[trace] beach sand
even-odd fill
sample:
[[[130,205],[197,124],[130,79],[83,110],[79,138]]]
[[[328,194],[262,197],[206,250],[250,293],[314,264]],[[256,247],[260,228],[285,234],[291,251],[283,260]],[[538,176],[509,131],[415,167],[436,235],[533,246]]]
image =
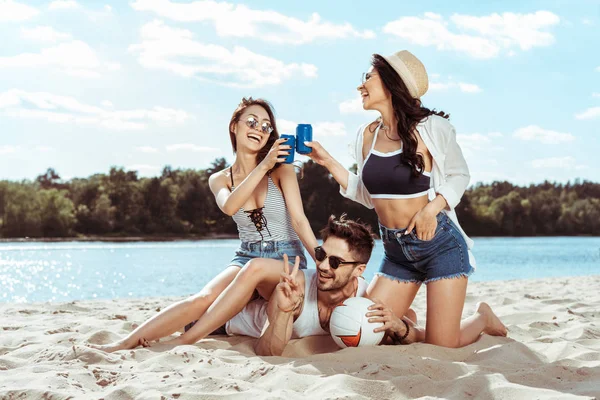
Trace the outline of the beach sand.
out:
[[[270,398],[299,399],[393,399],[416,398],[489,399],[586,399],[600,397],[600,276],[588,277],[470,283],[464,314],[471,315],[478,301],[487,301],[510,329],[508,338],[483,336],[475,344],[459,349],[446,349],[424,344],[404,346],[384,346],[339,350],[329,337],[314,337],[292,341],[282,357],[257,357],[253,350],[254,338],[213,336],[194,345],[171,348],[161,345],[147,349],[139,349],[108,354],[85,346],[85,342],[108,343],[129,333],[133,326],[180,298],[157,298],[79,301],[67,303],[0,304],[0,399],[65,399],[69,398],[138,399],[266,399]],[[425,289],[421,290],[414,305],[422,324],[425,316]]]

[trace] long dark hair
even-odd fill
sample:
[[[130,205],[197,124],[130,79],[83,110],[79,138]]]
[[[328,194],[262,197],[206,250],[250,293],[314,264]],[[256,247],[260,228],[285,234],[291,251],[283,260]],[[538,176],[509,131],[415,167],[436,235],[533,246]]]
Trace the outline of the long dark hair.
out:
[[[277,129],[273,106],[267,101],[260,98],[254,99],[251,97],[244,97],[234,111],[230,120],[229,129],[230,138],[234,155],[237,151],[237,143],[234,128],[239,121],[242,114],[249,106],[257,105],[263,108],[268,114],[273,130],[268,139],[265,145],[258,153],[256,159],[256,163],[259,164],[266,156],[277,139],[279,139],[279,134]],[[270,172],[280,166],[278,162]]]
[[[422,154],[417,153],[418,142],[416,130],[417,124],[431,115],[437,115],[447,119],[450,116],[442,111],[438,112],[422,106],[420,99],[416,99],[412,97],[404,82],[390,64],[380,54],[373,54],[371,63],[378,73],[386,89],[391,93],[394,115],[397,120],[397,129],[402,145],[403,152],[400,155],[402,161],[410,165],[412,172],[412,176],[416,177],[422,174],[425,169],[425,164]]]

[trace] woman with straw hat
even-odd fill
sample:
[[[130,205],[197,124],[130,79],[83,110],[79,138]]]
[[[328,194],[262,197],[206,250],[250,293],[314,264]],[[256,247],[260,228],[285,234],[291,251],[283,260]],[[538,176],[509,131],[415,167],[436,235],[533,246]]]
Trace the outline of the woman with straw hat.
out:
[[[362,84],[356,89],[360,91],[364,110],[378,110],[380,118],[359,128],[353,150],[358,169],[356,174],[349,172],[317,142],[307,143],[314,150],[309,155],[315,162],[327,168],[339,184],[342,195],[375,210],[378,215],[385,254],[377,274],[369,287],[368,295],[387,305],[396,316],[405,314],[423,283],[427,284],[427,303],[426,342],[447,347],[458,347],[474,342],[483,330],[474,319],[461,320],[469,275],[474,271],[475,262],[470,251],[473,244],[461,228],[454,210],[469,183],[469,170],[456,139],[455,128],[449,123],[447,114],[424,107],[420,99],[428,90],[427,72],[420,60],[408,51],[404,50],[385,57],[374,53],[371,68],[363,77]]]

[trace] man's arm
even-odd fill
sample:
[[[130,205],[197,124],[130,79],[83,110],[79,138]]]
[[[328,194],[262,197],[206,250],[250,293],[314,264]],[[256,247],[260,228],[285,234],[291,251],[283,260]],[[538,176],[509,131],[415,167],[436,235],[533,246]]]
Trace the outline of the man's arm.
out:
[[[255,346],[256,355],[273,356],[280,356],[292,336],[294,317],[303,303],[304,297],[304,285],[296,279],[298,272],[300,258],[296,256],[294,267],[291,274],[287,274],[288,256],[284,254],[283,268],[279,284],[276,287],[269,301],[267,308],[268,321],[260,337]]]
[[[262,333],[255,346],[255,351],[257,355],[264,356],[281,356],[285,347],[291,338],[293,329],[294,311],[285,312],[280,310],[277,304],[277,300],[274,295],[269,301],[267,310],[268,316],[268,320]]]

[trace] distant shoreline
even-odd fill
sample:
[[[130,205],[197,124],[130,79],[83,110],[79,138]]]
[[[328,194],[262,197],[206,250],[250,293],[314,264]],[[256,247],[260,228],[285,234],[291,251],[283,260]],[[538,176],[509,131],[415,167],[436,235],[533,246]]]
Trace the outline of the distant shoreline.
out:
[[[162,242],[185,241],[199,241],[210,240],[233,239],[238,239],[239,235],[227,234],[214,234],[212,235],[202,236],[198,235],[176,236],[167,235],[145,236],[84,236],[60,238],[0,238],[0,243],[50,243],[73,242],[112,242],[116,243],[139,242]],[[595,235],[570,235],[568,236],[560,235],[554,236],[471,236],[472,239],[487,238],[554,238],[561,237],[565,238],[574,237],[600,237]]]
[[[84,236],[57,238],[0,238],[0,243],[17,242],[21,243],[38,242],[44,243],[65,242],[158,242],[185,241],[217,240],[220,239],[238,239],[238,235],[224,234],[215,234],[213,235],[197,235],[175,236],[166,235],[146,236]]]

